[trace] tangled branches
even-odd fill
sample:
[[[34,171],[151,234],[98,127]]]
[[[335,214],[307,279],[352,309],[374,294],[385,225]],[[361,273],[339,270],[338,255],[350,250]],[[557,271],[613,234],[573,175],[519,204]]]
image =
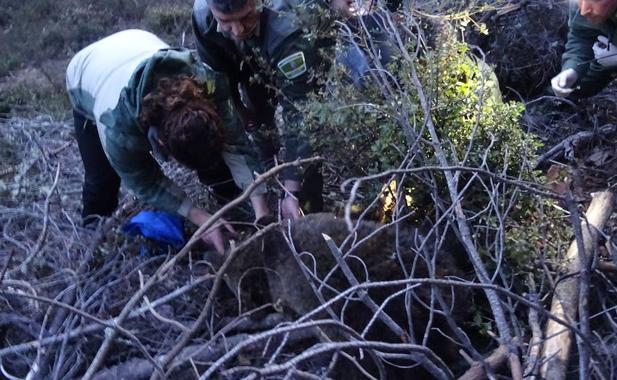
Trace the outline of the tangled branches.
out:
[[[33,379],[262,378],[397,378],[408,376],[443,379],[492,377],[525,378],[544,374],[566,350],[551,351],[552,341],[567,334],[571,354],[562,357],[560,371],[576,371],[581,378],[613,378],[617,364],[614,357],[617,328],[615,321],[614,248],[609,233],[601,233],[605,221],[579,212],[585,198],[546,185],[541,174],[534,171],[536,138],[520,130],[520,104],[503,104],[490,83],[495,81],[479,59],[453,41],[445,45],[425,35],[420,12],[412,12],[399,19],[384,11],[381,20],[397,61],[384,64],[367,28],[353,30],[361,36],[341,38],[366,50],[372,68],[362,93],[343,80],[330,81],[317,107],[307,105],[307,115],[324,116],[330,130],[323,148],[330,173],[330,196],[343,212],[339,219],[331,215],[311,215],[296,223],[276,221],[266,226],[247,226],[244,240],[237,242],[219,264],[191,242],[179,252],[158,249],[140,256],[140,242],[123,237],[119,227],[137,204],[125,195],[122,208],[95,231],[82,229],[77,218],[82,176],[69,125],[43,117],[0,119],[2,153],[0,271],[0,369],[4,377]],[[195,195],[204,195],[190,174],[171,167],[165,169]],[[566,314],[550,305],[568,301]],[[612,197],[605,197],[604,210],[612,209]]]

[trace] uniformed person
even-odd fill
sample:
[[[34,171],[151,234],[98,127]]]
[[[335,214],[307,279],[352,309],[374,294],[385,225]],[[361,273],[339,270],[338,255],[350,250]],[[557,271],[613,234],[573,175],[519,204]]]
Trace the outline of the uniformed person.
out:
[[[230,97],[229,83],[224,74],[216,73],[202,63],[186,49],[173,49],[154,35],[140,30],[128,30],[114,34],[88,46],[76,54],[69,64],[66,78],[69,97],[73,107],[77,141],[85,168],[85,180],[83,188],[83,215],[85,222],[94,215],[109,216],[117,206],[120,181],[142,200],[161,210],[181,214],[199,227],[212,216],[207,211],[194,205],[179,187],[163,174],[151,152],[163,158],[170,156],[191,169],[195,169],[201,181],[227,196],[237,190],[231,179],[241,188],[247,188],[253,181],[255,172],[260,170],[257,153],[247,137]],[[263,186],[251,198],[257,220],[268,214]],[[221,253],[224,249],[225,242],[220,225],[202,238]],[[232,229],[224,221],[225,228]]]
[[[580,98],[594,95],[604,88],[611,80],[613,75],[617,72],[617,25],[617,0],[578,0],[577,4],[572,4],[569,19],[569,31],[565,51],[562,57],[562,71],[552,79],[552,89],[557,96],[564,97]]]
[[[276,149],[276,131],[274,115],[276,104],[282,105],[284,124],[282,128],[286,162],[312,155],[307,138],[301,135],[303,118],[295,105],[307,99],[307,95],[319,88],[318,77],[328,63],[320,51],[329,47],[328,41],[304,33],[294,17],[283,15],[262,5],[260,0],[195,0],[192,19],[198,53],[205,63],[214,69],[225,72],[230,77],[234,91],[239,84],[241,91],[235,92],[234,99],[242,111],[246,125],[260,146],[264,159],[274,156]],[[297,168],[283,172],[283,182],[286,190],[282,205],[283,216],[295,219],[300,216],[299,197],[305,211],[312,212],[321,210],[323,206],[322,193],[322,178],[317,165],[311,165],[302,173]]]
[[[299,19],[304,30],[308,31],[317,30],[320,35],[338,41],[336,57],[336,62],[344,66],[351,80],[358,89],[362,89],[371,74],[386,67],[393,59],[395,51],[385,24],[386,18],[383,10],[372,10],[373,1],[339,0],[274,0],[273,7],[278,11],[284,13],[291,13]]]

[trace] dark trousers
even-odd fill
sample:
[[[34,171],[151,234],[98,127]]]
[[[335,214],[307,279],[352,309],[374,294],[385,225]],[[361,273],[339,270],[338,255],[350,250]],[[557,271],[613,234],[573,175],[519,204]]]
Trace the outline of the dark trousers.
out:
[[[241,194],[242,191],[239,189],[234,181],[230,171],[228,167],[221,158],[218,162],[211,163],[206,167],[196,169],[199,181],[203,184],[209,186],[215,199],[222,203],[226,203],[232,200]]]
[[[96,215],[105,216],[110,216],[116,208],[118,204],[118,195],[120,184],[120,178],[109,162],[103,150],[95,123],[77,112],[73,110],[75,134],[85,171],[85,176],[83,185],[82,200],[83,204],[82,217],[85,223],[88,217]]]
[[[316,163],[308,166],[303,172],[302,187],[299,196],[299,202],[302,209],[306,214],[312,213],[323,212],[324,202],[322,193],[323,189],[323,180],[322,167],[321,163]]]

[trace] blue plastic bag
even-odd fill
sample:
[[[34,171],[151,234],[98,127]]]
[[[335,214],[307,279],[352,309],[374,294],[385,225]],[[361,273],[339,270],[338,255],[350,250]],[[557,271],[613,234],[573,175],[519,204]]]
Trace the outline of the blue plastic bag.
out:
[[[122,231],[130,236],[143,236],[153,240],[161,245],[165,245],[179,247],[185,244],[184,231],[184,220],[179,216],[159,211],[142,211],[133,217],[123,226]]]

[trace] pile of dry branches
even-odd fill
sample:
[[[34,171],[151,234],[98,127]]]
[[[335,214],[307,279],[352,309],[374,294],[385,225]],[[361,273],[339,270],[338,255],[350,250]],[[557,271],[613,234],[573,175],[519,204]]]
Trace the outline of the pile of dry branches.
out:
[[[201,226],[182,250],[154,250],[140,256],[140,242],[123,236],[121,226],[138,205],[125,195],[116,214],[91,231],[80,227],[81,166],[70,124],[39,115],[28,119],[15,116],[0,120],[2,154],[0,192],[0,372],[8,379],[285,378],[397,378],[409,376],[444,379],[535,378],[565,379],[566,373],[575,372],[580,379],[616,377],[617,307],[613,260],[617,259],[609,233],[604,233],[615,203],[611,191],[595,195],[587,212],[582,212],[590,198],[566,188],[555,191],[540,181],[525,181],[519,176],[489,170],[485,163],[472,168],[452,159],[433,121],[430,101],[413,64],[409,77],[415,87],[424,119],[416,126],[408,119],[409,97],[396,95],[401,105],[395,116],[408,139],[408,152],[398,168],[362,178],[350,178],[340,185],[344,214],[328,223],[304,222],[290,224],[280,221],[258,228],[247,228],[246,239],[235,243],[223,259],[196,248],[197,237],[216,220]],[[420,228],[407,225],[413,214],[399,201],[387,227],[363,221],[371,208],[359,214],[353,209],[365,183],[396,180],[398,200],[410,181],[432,190],[431,223]],[[521,220],[513,217],[524,194],[537,207],[526,229],[534,234],[519,236],[517,243],[526,249],[525,263],[514,263],[507,233],[521,227]],[[472,183],[482,185],[489,202],[474,214],[462,207]],[[204,197],[201,189],[188,172],[165,168],[195,196]],[[385,67],[372,78],[382,82],[385,97],[398,91]],[[415,61],[399,33],[402,28],[390,25],[394,43],[399,46],[403,59]],[[434,161],[426,162],[415,147],[430,140]],[[215,214],[216,219],[246,199],[248,192]],[[262,182],[275,176],[281,165],[259,177]],[[565,239],[553,231],[572,227]],[[570,144],[545,160],[557,160]],[[407,30],[420,31],[412,16]],[[379,196],[369,206],[379,207]]]

